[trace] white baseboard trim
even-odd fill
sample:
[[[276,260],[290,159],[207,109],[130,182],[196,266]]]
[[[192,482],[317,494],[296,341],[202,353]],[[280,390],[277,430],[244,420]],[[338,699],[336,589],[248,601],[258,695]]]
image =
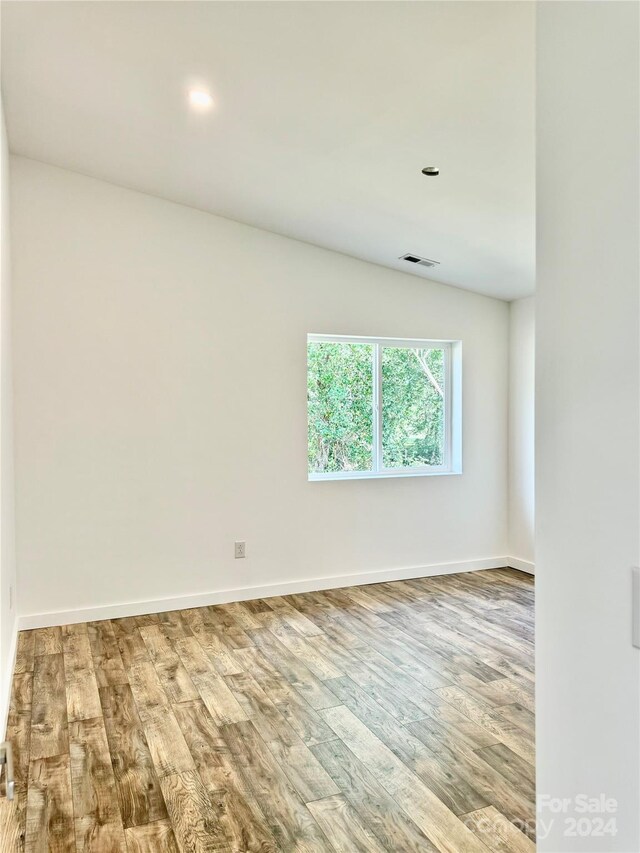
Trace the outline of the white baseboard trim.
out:
[[[510,565],[507,557],[492,557],[473,560],[385,570],[346,575],[283,582],[260,586],[245,587],[160,599],[130,602],[78,609],[20,615],[18,627],[22,630],[156,613],[275,596],[376,583],[506,567]]]
[[[535,574],[535,563],[510,556],[506,558],[506,565],[511,568],[533,575]]]
[[[17,648],[17,640],[19,628],[19,621],[17,617],[14,621],[11,640],[11,645],[8,660],[7,671],[3,673],[0,681],[1,685],[0,706],[0,740],[4,741],[7,727],[12,686],[13,676],[15,667]]]

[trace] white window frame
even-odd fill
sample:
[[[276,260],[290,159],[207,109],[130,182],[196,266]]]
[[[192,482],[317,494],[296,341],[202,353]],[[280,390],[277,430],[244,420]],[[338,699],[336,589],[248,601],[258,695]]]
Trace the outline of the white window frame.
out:
[[[373,387],[372,391],[373,425],[372,470],[366,471],[324,472],[308,472],[308,481],[314,481],[450,475],[462,473],[462,342],[457,340],[432,340],[316,334],[307,334],[307,343],[347,343],[371,345],[373,349]],[[436,348],[444,350],[444,365],[445,389],[444,402],[445,456],[443,464],[438,466],[425,465],[421,466],[396,468],[384,468],[383,463],[382,440],[382,351],[383,347],[406,348]]]

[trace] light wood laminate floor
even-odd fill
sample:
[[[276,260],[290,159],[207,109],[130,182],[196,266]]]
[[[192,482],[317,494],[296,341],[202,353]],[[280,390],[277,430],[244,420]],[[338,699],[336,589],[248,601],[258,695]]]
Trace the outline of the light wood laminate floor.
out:
[[[373,585],[21,632],[7,734],[15,749],[17,789],[14,803],[0,802],[0,849],[4,851],[127,851],[133,853],[187,851],[446,851],[450,853],[517,853],[534,850],[533,578],[505,569]]]

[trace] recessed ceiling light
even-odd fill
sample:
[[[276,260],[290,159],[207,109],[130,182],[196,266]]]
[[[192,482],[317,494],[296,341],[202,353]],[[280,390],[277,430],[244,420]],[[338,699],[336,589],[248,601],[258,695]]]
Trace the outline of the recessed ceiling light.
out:
[[[192,89],[189,93],[189,101],[194,108],[201,109],[209,109],[213,104],[213,100],[210,94],[203,90]]]
[[[427,166],[422,169],[422,174],[429,176],[438,176],[440,172],[439,167],[433,166]]]

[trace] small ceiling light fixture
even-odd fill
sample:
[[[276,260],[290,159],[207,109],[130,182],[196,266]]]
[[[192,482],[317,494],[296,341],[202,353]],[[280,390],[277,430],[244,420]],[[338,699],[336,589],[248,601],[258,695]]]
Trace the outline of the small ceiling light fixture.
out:
[[[189,101],[193,107],[202,110],[209,109],[213,104],[213,100],[210,94],[203,90],[192,89],[189,93]]]
[[[439,167],[433,166],[427,166],[422,169],[422,174],[429,176],[438,176],[440,172]]]

